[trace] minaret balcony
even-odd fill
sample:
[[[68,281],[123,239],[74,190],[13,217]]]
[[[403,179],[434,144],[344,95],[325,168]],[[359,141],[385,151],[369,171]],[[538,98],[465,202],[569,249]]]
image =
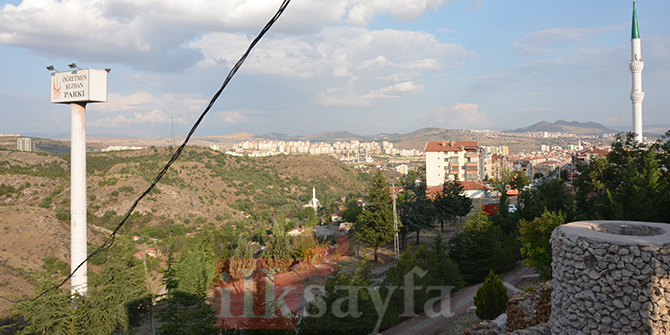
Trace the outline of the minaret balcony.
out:
[[[635,91],[630,93],[630,100],[634,103],[642,103],[642,102],[644,99],[644,92],[639,91]]]
[[[632,73],[641,73],[644,67],[644,62],[641,60],[633,60],[629,63],[629,67]]]

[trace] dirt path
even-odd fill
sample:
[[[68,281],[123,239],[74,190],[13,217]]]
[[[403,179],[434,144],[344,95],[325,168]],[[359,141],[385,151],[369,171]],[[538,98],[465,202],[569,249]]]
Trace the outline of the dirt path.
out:
[[[474,305],[474,296],[482,284],[481,283],[462,290],[448,298],[450,303],[450,309],[453,315],[449,317],[444,317],[430,318],[425,315],[419,316],[401,323],[381,333],[385,335],[402,335],[425,334],[432,334],[447,325],[458,316],[467,312],[470,307]],[[520,266],[513,270],[505,273],[501,276],[501,280],[512,285],[518,284],[521,280],[522,276],[534,274],[533,270],[524,266]]]

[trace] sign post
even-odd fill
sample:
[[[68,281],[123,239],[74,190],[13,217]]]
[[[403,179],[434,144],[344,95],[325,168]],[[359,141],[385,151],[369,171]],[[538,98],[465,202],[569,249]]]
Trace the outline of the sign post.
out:
[[[107,102],[107,77],[108,71],[87,69],[52,73],[51,80],[51,103],[69,103],[71,107],[71,238],[71,294],[87,295],[87,264],[85,260],[87,256],[87,225],[86,216],[87,212],[86,183],[86,104],[90,102]],[[81,264],[80,269],[75,270]]]

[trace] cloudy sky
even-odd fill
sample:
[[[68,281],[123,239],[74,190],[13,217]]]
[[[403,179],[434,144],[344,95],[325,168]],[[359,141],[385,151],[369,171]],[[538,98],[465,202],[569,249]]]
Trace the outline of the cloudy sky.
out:
[[[306,136],[325,130],[344,130],[363,135],[382,133],[407,133],[427,126],[473,129],[512,129],[543,121],[594,121],[613,126],[630,126],[631,118],[629,61],[632,0],[552,1],[522,0],[293,0],[282,17],[255,49],[201,125],[196,135],[225,135],[243,131],[258,134],[277,132]],[[87,105],[87,130],[89,135],[170,136],[170,118],[174,118],[176,134],[184,136],[248,45],[281,4],[281,0],[13,0],[0,2],[0,133],[70,134],[70,106],[49,103],[50,76],[47,64],[64,71],[72,61],[84,68],[112,68],[108,84],[108,102]],[[637,6],[644,62],[643,87],[646,93],[643,108],[644,125],[670,124],[670,24],[670,1],[639,0]]]

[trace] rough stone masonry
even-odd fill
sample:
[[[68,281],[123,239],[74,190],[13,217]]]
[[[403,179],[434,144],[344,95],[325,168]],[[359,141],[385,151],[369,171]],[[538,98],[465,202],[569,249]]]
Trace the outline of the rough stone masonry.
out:
[[[623,221],[585,221],[566,224],[555,229],[551,238],[553,262],[553,281],[552,304],[550,321],[553,334],[670,334],[670,270],[670,224]]]

